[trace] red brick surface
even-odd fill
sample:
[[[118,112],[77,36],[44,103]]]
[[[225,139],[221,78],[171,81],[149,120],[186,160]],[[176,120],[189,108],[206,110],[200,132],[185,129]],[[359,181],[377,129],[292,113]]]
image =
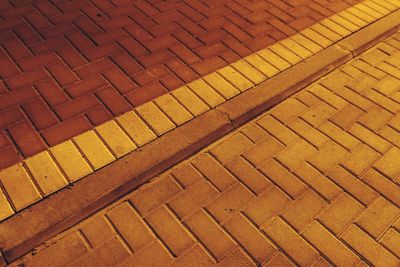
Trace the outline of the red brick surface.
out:
[[[188,0],[182,1],[130,0],[0,0],[0,136],[5,136],[0,148],[0,170],[24,157],[29,156],[67,139],[132,108],[239,59],[280,39],[287,37],[323,18],[352,5],[359,0],[272,0],[268,1],[254,0]]]

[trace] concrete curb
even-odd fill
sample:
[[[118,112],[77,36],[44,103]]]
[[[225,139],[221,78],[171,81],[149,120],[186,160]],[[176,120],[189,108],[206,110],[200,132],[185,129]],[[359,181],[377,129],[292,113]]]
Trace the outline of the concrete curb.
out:
[[[139,149],[78,182],[74,185],[66,188],[8,219],[0,224],[0,245],[6,262],[11,262],[28,252],[36,246],[79,222],[167,169],[192,155],[196,152],[290,96],[324,75],[358,55],[381,40],[399,30],[400,16],[400,11],[398,10],[366,27],[291,68],[277,75],[258,86],[243,93],[181,126]],[[59,209],[66,206],[70,207],[67,209]]]

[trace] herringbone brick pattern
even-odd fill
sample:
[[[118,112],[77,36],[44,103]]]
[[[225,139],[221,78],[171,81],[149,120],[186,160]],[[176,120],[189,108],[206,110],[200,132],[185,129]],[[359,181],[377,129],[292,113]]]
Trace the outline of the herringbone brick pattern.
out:
[[[400,89],[400,34],[394,36],[276,107],[205,150],[141,187],[99,213],[43,245],[13,266],[23,263],[27,266],[167,266],[261,266],[368,266],[399,266],[400,262]]]
[[[200,0],[177,1],[125,0],[0,0],[0,169],[6,168],[19,160],[35,154],[85,131],[111,118],[147,101],[252,53],[276,41],[291,35],[323,18],[359,2],[359,0],[309,0],[305,1],[223,0],[216,1]]]

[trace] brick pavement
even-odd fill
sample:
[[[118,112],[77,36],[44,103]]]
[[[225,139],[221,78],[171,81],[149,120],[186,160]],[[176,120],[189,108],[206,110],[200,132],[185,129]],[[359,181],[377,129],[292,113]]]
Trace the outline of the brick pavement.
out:
[[[165,173],[67,231],[50,240],[12,265],[37,266],[210,266],[260,266],[400,266],[400,258],[400,118],[400,32],[392,37],[333,72],[211,146]]]
[[[196,79],[295,33],[318,21],[353,5],[359,0],[255,1],[248,0],[234,1],[209,1],[205,0],[169,1],[74,0],[70,1],[22,0],[1,0],[0,8],[0,169],[4,168],[79,134],[164,93]]]

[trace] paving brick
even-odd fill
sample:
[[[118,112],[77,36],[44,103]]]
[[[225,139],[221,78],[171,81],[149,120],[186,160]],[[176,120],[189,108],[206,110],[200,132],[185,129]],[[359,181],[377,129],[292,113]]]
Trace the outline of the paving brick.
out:
[[[378,239],[390,226],[396,219],[400,215],[400,210],[395,206],[386,200],[382,198],[377,198],[365,211],[356,221],[357,225],[363,229],[376,239]]]
[[[325,254],[335,265],[340,266],[347,266],[352,265],[358,262],[359,260],[358,256],[337,239],[326,229],[322,225],[315,221],[313,221],[303,232],[303,236]]]
[[[400,254],[399,248],[397,245],[400,240],[400,235],[397,231],[393,229],[389,229],[381,239],[380,242],[386,247],[393,253],[398,257]]]
[[[25,160],[25,163],[33,177],[36,182],[41,190],[45,194],[43,195],[48,195],[57,191],[64,187],[67,183],[65,178],[57,166],[54,161],[50,156],[51,155],[47,152],[42,152],[36,155]]]
[[[375,162],[380,157],[379,153],[378,153],[366,145],[364,144],[360,144],[352,150],[350,154],[345,158],[343,158],[342,162],[343,166],[349,170],[357,176],[361,175],[365,170]]]
[[[22,153],[23,157],[28,157],[45,150],[46,146],[33,127],[28,123],[28,122],[24,121],[20,123],[15,124],[8,129],[9,132],[14,141],[18,144],[18,147]]]
[[[344,193],[334,202],[326,209],[324,211],[319,217],[319,219],[323,225],[329,229],[337,236],[339,236],[365,208],[358,202],[352,197],[345,193]]]
[[[272,255],[276,250],[275,246],[264,236],[259,232],[257,228],[250,223],[245,217],[241,215],[237,215],[224,225],[228,232],[240,243],[242,247],[245,247],[247,251],[251,256],[255,258],[257,262],[263,262],[272,256]]]
[[[246,151],[243,155],[250,162],[257,167],[259,167],[263,162],[267,161],[284,149],[284,146],[277,141],[277,140],[272,137],[268,137],[259,143]]]
[[[95,216],[80,226],[80,230],[81,230],[84,236],[88,241],[91,247],[94,248],[98,247],[108,240],[115,236],[116,232],[112,229],[112,226],[103,215],[98,215],[100,216]],[[101,232],[101,235],[97,234]]]
[[[296,118],[288,123],[287,126],[290,128],[305,140],[307,141],[314,146],[319,148],[321,147],[327,142],[328,138],[309,124],[303,120],[298,118]]]
[[[208,180],[217,188],[221,191],[234,184],[237,180],[228,172],[214,159],[208,154],[203,154],[193,160],[193,164],[206,178]]]
[[[176,260],[173,266],[178,266],[182,267],[190,265],[199,266],[205,266],[215,264],[215,260],[206,252],[205,252],[203,248],[199,246],[195,246],[192,250]]]
[[[211,253],[215,258],[219,259],[235,246],[234,241],[228,236],[225,233],[220,226],[213,221],[210,216],[205,213],[204,211],[200,210],[189,218],[184,222],[188,227],[200,241]]]
[[[120,266],[141,266],[145,265],[158,266],[169,265],[173,259],[166,249],[162,246],[160,242],[154,240],[150,245],[139,251],[132,257],[122,263]]]
[[[385,154],[383,158],[378,161],[374,166],[377,170],[384,174],[388,177],[392,179],[396,179],[396,178],[400,173],[400,171],[399,167],[397,163],[400,158],[400,151],[397,147],[393,147]]]
[[[288,255],[295,260],[297,264],[302,265],[308,265],[314,262],[318,258],[318,253],[302,238],[280,218],[276,217],[266,226],[263,229],[281,248],[285,250]]]
[[[154,239],[154,235],[151,233],[149,228],[126,201],[117,206],[107,212],[107,216],[111,222],[122,236],[132,250],[136,251],[143,247],[149,243]]]
[[[237,183],[233,187],[226,191],[217,198],[212,201],[205,207],[215,219],[219,222],[223,222],[236,213],[240,211],[250,203],[254,198],[254,197],[248,189],[241,185],[242,184]]]
[[[165,115],[152,103],[149,103],[142,105],[136,109],[136,110],[141,117],[147,122],[157,135],[161,135],[168,131],[173,129],[175,126],[166,115]]]
[[[287,208],[281,215],[287,222],[299,232],[303,230],[305,226],[309,224],[320,212],[320,211],[324,209],[327,204],[325,201],[316,194],[311,191],[307,191],[295,200],[292,205]]]
[[[242,153],[253,146],[253,143],[245,136],[242,134],[238,133],[231,136],[225,140],[221,143],[217,145],[210,150],[210,153],[216,157],[222,164],[224,164],[232,158]]]
[[[344,234],[342,237],[345,241],[372,264],[375,265],[394,266],[398,265],[398,260],[383,247],[377,243],[370,237],[356,226],[352,225]]]
[[[338,166],[331,170],[328,175],[333,181],[341,187],[347,192],[353,196],[359,201],[365,205],[369,204],[379,195],[375,191],[363,183],[357,178],[348,172],[342,167]]]
[[[168,116],[176,125],[180,125],[188,121],[194,117],[174,98],[170,95],[165,95],[155,99],[155,101],[154,101],[161,110],[165,112]]]
[[[146,220],[150,225],[157,235],[167,246],[172,252],[175,256],[179,256],[186,250],[191,247],[194,243],[194,241],[187,231],[180,222],[176,218],[171,211],[164,207],[160,207],[148,216],[147,215]]]
[[[400,201],[400,188],[398,188],[396,184],[391,181],[375,170],[373,169],[369,169],[361,178],[363,181],[373,188],[378,191],[386,198],[393,202],[394,204],[399,205]]]
[[[96,134],[94,131],[89,131],[85,133],[78,136],[73,139],[79,148],[94,168],[96,170],[115,160],[114,156],[111,153]]]

